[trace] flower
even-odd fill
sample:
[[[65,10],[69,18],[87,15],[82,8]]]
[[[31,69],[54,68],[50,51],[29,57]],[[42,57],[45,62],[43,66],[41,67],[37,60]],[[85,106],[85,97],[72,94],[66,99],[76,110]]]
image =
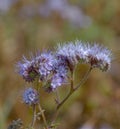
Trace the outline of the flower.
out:
[[[75,66],[79,63],[89,64],[91,67],[92,68],[98,68],[103,71],[106,71],[110,69],[111,61],[111,55],[112,57],[111,51],[104,47],[99,45],[99,44],[92,44],[82,42],[78,40],[77,39],[74,43],[72,42],[62,45],[59,44],[57,47],[56,51],[54,53],[49,51],[41,53],[39,53],[30,60],[28,60],[24,57],[22,62],[19,62],[18,65],[18,71],[21,76],[28,82],[33,82],[37,76],[43,84],[44,88],[45,88],[50,91],[52,91],[58,87],[61,86],[66,83],[70,77],[69,78],[69,73],[73,73]]]
[[[67,44],[63,45],[61,45],[59,44],[57,48],[57,54],[65,57],[67,61],[69,66],[71,67],[72,66],[73,67],[80,62],[82,63],[83,62],[87,59],[86,58],[85,45],[80,41],[76,40],[75,43],[71,42]]]
[[[37,91],[35,89],[31,88],[27,88],[27,90],[26,88],[23,94],[23,99],[24,103],[28,104],[26,105],[32,105],[40,103],[39,102],[39,95]]]
[[[54,90],[55,89],[63,84],[65,84],[67,81],[67,72],[68,72],[66,68],[67,67],[61,66],[60,65],[59,69],[56,69],[56,73],[52,76],[51,83],[51,88]]]
[[[37,66],[36,68],[33,60],[31,61],[27,60],[24,56],[23,58],[23,61],[22,62],[18,62],[17,66],[18,68],[18,72],[23,78],[24,79],[28,82],[33,82],[38,75],[38,69]]]
[[[46,79],[48,75],[52,72],[54,63],[55,62],[55,58],[53,54],[50,52],[43,52],[45,53],[41,53],[41,54],[38,58],[37,56],[39,63],[39,72],[43,79],[44,77]]]
[[[51,91],[53,91],[58,87],[66,83],[68,78],[68,74],[67,76],[68,72],[68,69],[69,71],[67,64],[67,63],[64,57],[59,55],[56,55],[55,58],[52,68],[52,71],[50,75],[52,75],[48,77],[50,78],[47,78],[47,83],[46,81],[44,88],[45,86],[46,90],[50,92]]]
[[[34,55],[31,60],[27,60],[24,56],[22,62],[20,62],[17,64],[18,70],[18,72],[23,78],[24,79],[28,82],[32,82],[34,81],[36,77],[40,77],[41,80],[45,79],[43,80],[47,79],[47,78],[51,73],[52,72],[55,59],[53,54],[50,52],[46,52],[42,53],[38,53],[35,57]]]
[[[111,51],[104,47],[97,44],[93,44],[95,45],[90,46],[88,51],[87,52],[87,57],[86,61],[92,66],[90,67],[95,67],[101,69],[99,70],[105,71],[109,70],[111,65],[111,58],[112,56]]]
[[[72,67],[74,68],[76,64],[81,63],[87,63],[91,65],[91,67],[95,67],[98,68],[103,71],[108,71],[106,70],[110,69],[111,61],[111,55],[112,57],[111,51],[104,47],[99,45],[100,44],[95,44],[91,45],[88,43],[82,43],[81,41],[77,40],[76,39],[75,43],[70,42],[69,44],[62,45],[58,45],[57,50],[57,54],[62,56],[67,59],[68,65],[69,66],[71,70],[71,66]]]

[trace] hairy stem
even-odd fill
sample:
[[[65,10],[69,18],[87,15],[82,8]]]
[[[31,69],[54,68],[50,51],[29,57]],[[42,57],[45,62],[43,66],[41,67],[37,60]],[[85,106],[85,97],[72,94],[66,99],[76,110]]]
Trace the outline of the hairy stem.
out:
[[[33,115],[31,125],[32,129],[33,128],[36,120],[36,107],[37,106],[33,105]]]
[[[70,81],[71,79],[70,85],[71,83],[71,88],[70,93],[74,88],[74,68],[71,72],[71,76]]]
[[[68,94],[57,106],[57,110],[61,109],[60,108],[66,101],[78,88],[84,84],[88,77],[92,69],[92,67],[90,67],[90,68],[86,73],[79,84],[74,88],[73,85],[73,81],[71,81],[71,88]]]
[[[38,107],[41,113],[42,118],[45,126],[45,129],[48,129],[48,127],[45,115],[43,110],[42,109],[40,104],[39,103]]]
[[[61,103],[60,102],[59,90],[57,89],[55,90],[56,98],[55,99],[57,104]]]

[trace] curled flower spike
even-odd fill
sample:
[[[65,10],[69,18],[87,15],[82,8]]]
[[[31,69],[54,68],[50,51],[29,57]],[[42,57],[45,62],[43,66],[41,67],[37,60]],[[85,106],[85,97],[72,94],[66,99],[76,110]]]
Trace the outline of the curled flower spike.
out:
[[[110,49],[109,51],[106,47],[105,49],[104,47],[97,44],[94,44],[94,45],[90,47],[87,53],[87,61],[92,67],[96,67],[103,71],[106,71],[110,69],[111,61],[111,54],[112,56]]]
[[[75,43],[70,42],[69,44],[66,44],[62,46],[60,45],[58,46],[56,54],[57,53],[59,55],[63,56],[67,61],[70,68],[72,67],[70,66],[74,67],[77,63],[88,63],[92,66],[90,67],[96,67],[103,71],[107,71],[110,67],[111,63],[111,51],[106,48],[101,46],[97,44],[91,45],[87,43],[87,44],[82,43],[82,42],[77,40],[76,42],[75,40]]]
[[[35,65],[33,61],[28,61],[24,56],[23,60],[23,64],[22,62],[19,62],[17,66],[18,68],[18,72],[23,78],[24,79],[28,82],[33,82],[38,75],[38,68],[33,65]]]
[[[23,99],[24,103],[26,103],[28,105],[34,105],[39,103],[39,96],[38,92],[34,89],[32,88],[28,88],[27,90],[26,88],[23,94]]]

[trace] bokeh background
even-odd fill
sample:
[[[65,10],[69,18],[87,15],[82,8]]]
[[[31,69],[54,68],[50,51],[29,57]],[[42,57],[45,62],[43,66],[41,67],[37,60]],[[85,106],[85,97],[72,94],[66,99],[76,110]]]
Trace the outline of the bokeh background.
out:
[[[15,119],[21,118],[26,126],[31,120],[32,110],[22,103],[21,98],[21,92],[26,84],[24,81],[16,72],[15,64],[21,59],[23,55],[28,57],[31,52],[35,52],[38,50],[43,51],[47,49],[54,50],[55,46],[59,43],[63,43],[67,41],[73,41],[77,39],[80,40],[90,42],[96,42],[104,45],[111,49],[113,53],[112,65],[111,70],[106,73],[102,72],[98,69],[93,70],[89,78],[83,87],[82,87],[75,93],[68,100],[61,109],[59,119],[60,124],[59,129],[120,129],[120,50],[119,46],[120,42],[120,0],[52,0],[0,0],[0,129],[6,129],[12,120]],[[41,103],[46,111],[47,117],[50,121],[54,112],[55,106],[54,95],[53,93],[49,94],[44,92],[44,90],[41,90]],[[75,77],[75,83],[78,83],[86,71],[88,67],[84,65],[80,65],[76,68]],[[67,87],[63,87],[60,94],[61,98],[65,96],[67,92],[68,88]]]

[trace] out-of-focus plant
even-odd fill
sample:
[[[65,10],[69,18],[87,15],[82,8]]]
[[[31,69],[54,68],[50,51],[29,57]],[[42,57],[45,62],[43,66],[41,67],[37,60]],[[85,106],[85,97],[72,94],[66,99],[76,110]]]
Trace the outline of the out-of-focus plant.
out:
[[[85,28],[89,26],[90,25],[92,21],[90,17],[84,14],[81,9],[80,9],[76,6],[72,5],[66,0],[46,0],[46,2],[42,5],[40,6],[39,11],[42,16],[46,17],[50,16],[53,12],[56,13],[57,13],[64,19],[69,21],[71,25],[76,26],[81,28]]]
[[[94,44],[84,43],[78,40],[77,40],[73,43],[74,42],[69,42],[63,45],[59,44],[55,50],[55,52],[49,51],[42,52],[38,52],[35,56],[33,54],[30,59],[25,58],[24,56],[22,61],[18,62],[17,67],[18,73],[22,76],[24,80],[30,84],[30,87],[27,86],[23,92],[22,98],[24,103],[29,106],[32,107],[33,111],[33,115],[31,123],[28,126],[29,129],[33,129],[35,126],[36,121],[40,116],[43,120],[44,124],[44,129],[55,129],[58,125],[59,124],[55,122],[59,114],[59,110],[72,94],[80,87],[85,83],[91,71],[95,68],[97,68],[103,71],[107,71],[110,69],[112,56],[111,51],[104,47],[97,44]],[[55,102],[56,100],[56,109],[54,115],[52,116],[54,117],[49,120],[46,118],[45,111],[42,107],[40,103],[40,99],[42,96],[40,95],[41,85],[47,93],[54,92],[56,95]],[[86,64],[90,65],[88,70],[82,79],[79,84],[75,85],[74,82],[75,78],[74,77],[74,72],[77,65],[78,64]],[[59,91],[58,87],[63,86],[61,85],[66,85],[70,86],[70,89],[67,95],[61,100],[59,95]],[[16,122],[14,121],[12,125],[13,126],[14,125],[15,127]]]

